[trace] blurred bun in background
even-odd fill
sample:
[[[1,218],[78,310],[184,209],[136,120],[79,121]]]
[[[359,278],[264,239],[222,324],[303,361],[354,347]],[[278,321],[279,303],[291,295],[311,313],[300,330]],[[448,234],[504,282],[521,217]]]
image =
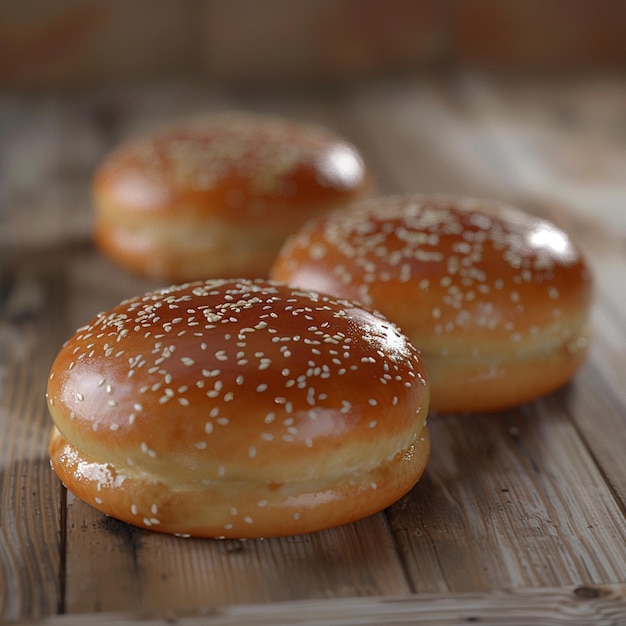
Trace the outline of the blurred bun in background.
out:
[[[158,131],[126,141],[106,157],[96,172],[93,187],[95,214],[94,227],[95,241],[100,250],[118,264],[139,274],[171,282],[213,277],[265,277],[274,258],[285,239],[307,220],[367,196],[373,188],[371,177],[357,148],[329,129],[283,118],[232,112],[188,119]]]

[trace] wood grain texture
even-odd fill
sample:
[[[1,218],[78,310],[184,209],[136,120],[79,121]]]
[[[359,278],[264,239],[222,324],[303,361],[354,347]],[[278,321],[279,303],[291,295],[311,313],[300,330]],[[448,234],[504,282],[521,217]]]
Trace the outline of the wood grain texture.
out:
[[[87,505],[70,497],[68,510],[67,595],[65,610],[69,613],[86,613],[111,611],[156,610],[190,611],[213,605],[286,601],[296,599],[405,594],[410,591],[382,515],[374,516],[361,522],[314,534],[284,538],[246,541],[189,539],[154,533],[133,527],[104,516]]]
[[[564,84],[489,79],[468,73],[452,77],[346,85],[330,91],[230,93],[195,84],[157,84],[70,100],[0,97],[0,109],[17,123],[9,142],[0,144],[0,161],[9,163],[0,176],[0,406],[0,622],[18,620],[52,624],[145,623],[173,620],[181,624],[450,624],[476,622],[490,624],[620,624],[626,622],[626,344],[626,221],[622,198],[626,197],[626,115],[622,105],[626,91],[624,78],[575,80]],[[596,298],[592,321],[594,340],[588,361],[570,386],[506,414],[429,416],[434,451],[425,476],[408,495],[385,512],[358,523],[311,536],[242,542],[181,539],[136,529],[106,517],[65,492],[49,469],[46,449],[50,424],[43,395],[49,367],[63,340],[100,311],[157,286],[111,265],[90,243],[89,175],[104,151],[122,139],[184,114],[232,107],[291,116],[332,126],[360,147],[375,171],[381,193],[444,191],[505,199],[568,230],[584,249],[596,277]]]
[[[44,395],[51,352],[56,344],[54,332],[49,325],[50,319],[59,318],[63,303],[53,285],[54,275],[46,271],[36,271],[22,263],[6,269],[0,276],[0,567],[0,621],[29,617],[40,617],[57,611],[62,597],[60,570],[62,566],[59,522],[61,501],[59,484],[51,471],[47,454],[47,433],[49,422]]]
[[[414,596],[393,596],[381,598],[313,600],[264,605],[257,604],[209,607],[195,614],[153,611],[129,614],[115,613],[104,616],[96,614],[54,617],[38,622],[47,626],[70,626],[76,624],[91,626],[105,623],[120,626],[133,626],[166,622],[184,626],[197,626],[204,624],[211,626],[294,626],[298,625],[317,626],[391,626],[403,624],[427,624],[431,626],[458,626],[474,623],[503,626],[527,626],[534,623],[549,626],[569,625],[620,626],[626,619],[626,585],[587,586],[529,589],[503,589],[487,593],[426,594]]]
[[[516,412],[486,416],[436,416],[429,419],[434,445],[425,483],[417,486],[409,496],[389,509],[390,521],[403,551],[410,555],[408,568],[417,592],[449,591],[454,592],[490,590],[502,586],[520,588],[622,581],[626,579],[626,527],[621,510],[571,424],[554,399],[552,404],[536,403]]]

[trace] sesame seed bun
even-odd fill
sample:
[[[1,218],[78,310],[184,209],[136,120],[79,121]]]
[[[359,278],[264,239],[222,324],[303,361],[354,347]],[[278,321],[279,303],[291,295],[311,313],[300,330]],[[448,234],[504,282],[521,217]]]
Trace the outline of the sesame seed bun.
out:
[[[54,422],[50,443],[51,464],[67,488],[97,509],[129,523],[159,531],[211,537],[266,537],[310,532],[357,520],[385,508],[410,490],[421,476],[430,452],[426,421],[429,391],[423,364],[416,350],[390,322],[351,303],[265,281],[212,280],[177,286],[135,297],[90,321],[64,344],[51,369],[47,394],[49,410]]]
[[[170,282],[178,282],[215,277],[266,277],[273,259],[287,236],[299,228],[307,220],[370,194],[372,181],[361,156],[355,147],[328,129],[281,118],[239,113],[225,113],[190,119],[124,143],[107,156],[96,172],[93,183],[95,243],[104,254],[122,266],[137,273]]]
[[[588,343],[587,325],[591,303],[591,276],[585,261],[568,235],[553,224],[498,202],[445,196],[406,195],[361,201],[351,208],[310,222],[287,242],[276,260],[270,276],[274,279],[361,302],[366,307],[378,310],[398,325],[423,354],[431,383],[431,409],[443,412],[488,411],[510,408],[543,395],[568,382],[583,361]]]

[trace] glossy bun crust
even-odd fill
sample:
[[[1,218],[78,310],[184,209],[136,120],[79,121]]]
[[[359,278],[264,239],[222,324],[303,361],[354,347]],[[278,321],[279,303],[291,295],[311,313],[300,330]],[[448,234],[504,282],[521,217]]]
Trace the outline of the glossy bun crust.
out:
[[[65,485],[80,498],[105,513],[133,524],[164,532],[213,537],[266,537],[310,532],[357,520],[383,509],[408,492],[421,476],[430,452],[426,425],[429,391],[422,362],[415,348],[388,321],[355,305],[265,281],[213,280],[169,288],[131,299],[91,321],[66,342],[52,366],[46,397],[54,425],[50,442],[52,466]]]
[[[311,222],[288,241],[273,266],[272,278],[354,300],[381,312],[398,326],[420,350],[428,368],[431,387],[431,409],[442,412],[491,411],[512,407],[546,394],[567,382],[584,360],[588,343],[587,324],[590,310],[592,286],[589,269],[568,235],[552,224],[496,202],[454,197],[416,195],[375,199]]]
[[[102,252],[119,264],[138,273],[170,282],[178,282],[215,277],[266,277],[273,259],[287,236],[309,219],[368,195],[372,187],[371,178],[356,148],[327,129],[284,119],[249,114],[231,113],[193,119],[124,143],[106,158],[96,173],[93,186],[95,242]]]

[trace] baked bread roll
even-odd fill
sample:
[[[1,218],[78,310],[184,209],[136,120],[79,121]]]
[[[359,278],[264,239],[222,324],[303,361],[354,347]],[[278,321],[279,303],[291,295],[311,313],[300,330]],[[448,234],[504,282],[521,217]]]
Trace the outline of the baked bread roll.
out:
[[[364,306],[381,311],[387,318],[395,322],[421,352],[428,369],[431,386],[431,410],[442,412],[474,412],[499,410],[519,405],[555,390],[571,378],[584,359],[588,343],[588,322],[592,293],[590,270],[569,236],[553,224],[497,202],[441,196],[409,195],[374,199],[309,223],[288,241],[275,262],[271,277],[303,288],[314,289],[361,302]]]
[[[191,119],[122,144],[106,158],[96,172],[93,183],[95,243],[102,252],[117,263],[140,274],[170,282],[178,282],[215,277],[266,277],[274,257],[287,236],[299,228],[306,220],[364,197],[371,192],[372,180],[360,154],[354,146],[325,128],[274,117],[237,113],[231,113]]]
[[[126,522],[159,531],[209,537],[251,538],[307,533],[360,519],[386,507],[410,490],[423,472],[430,451],[426,421],[429,393],[425,370],[417,351],[391,323],[353,304],[262,280],[213,280],[177,286],[133,298],[97,317],[65,342],[52,366],[46,398],[54,424],[49,447],[52,467],[70,491],[99,510]]]

